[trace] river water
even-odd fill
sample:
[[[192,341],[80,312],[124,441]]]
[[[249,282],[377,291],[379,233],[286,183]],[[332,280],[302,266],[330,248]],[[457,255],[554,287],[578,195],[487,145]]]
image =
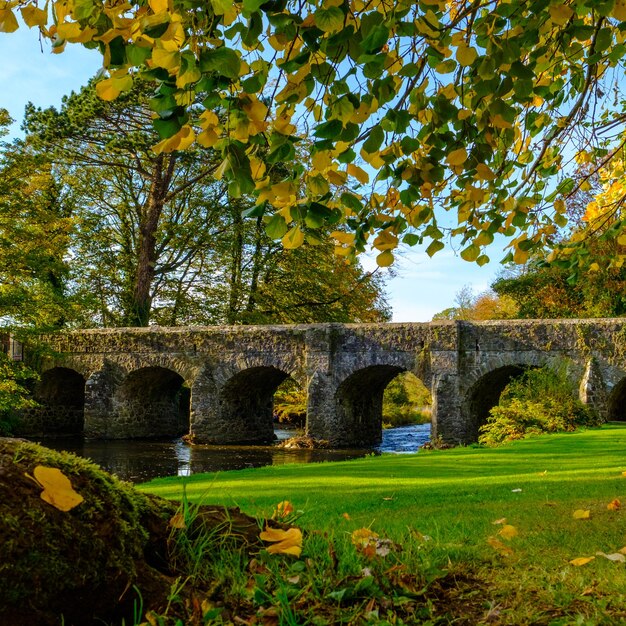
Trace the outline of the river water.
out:
[[[284,464],[347,460],[362,457],[375,452],[405,453],[414,452],[430,438],[430,424],[406,426],[384,430],[382,444],[375,449],[309,450],[292,450],[271,446],[220,446],[204,445],[188,446],[179,439],[163,441],[143,440],[87,440],[80,438],[47,439],[37,440],[51,448],[68,451],[90,459],[119,478],[137,483],[144,482],[157,477],[229,470]],[[294,435],[293,431],[275,430],[278,440],[283,440]]]

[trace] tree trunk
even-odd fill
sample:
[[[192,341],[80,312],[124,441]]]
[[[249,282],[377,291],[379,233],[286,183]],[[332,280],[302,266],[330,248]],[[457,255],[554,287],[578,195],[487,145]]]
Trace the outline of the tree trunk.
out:
[[[238,203],[230,203],[232,212],[233,222],[233,237],[231,249],[231,268],[229,282],[230,293],[226,316],[228,324],[235,324],[238,320],[240,305],[240,296],[242,288],[242,266],[244,239],[244,223]]]
[[[145,326],[149,325],[152,302],[152,288],[157,260],[156,248],[157,242],[157,232],[167,193],[174,169],[175,156],[165,157],[160,154],[155,163],[150,191],[145,210],[141,217],[137,247],[137,260],[131,305],[126,317],[129,326]]]

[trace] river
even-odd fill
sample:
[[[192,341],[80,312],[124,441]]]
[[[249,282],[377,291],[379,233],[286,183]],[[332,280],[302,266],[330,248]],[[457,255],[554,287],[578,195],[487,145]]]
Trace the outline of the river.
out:
[[[137,483],[159,477],[239,469],[291,463],[301,463],[344,460],[363,457],[374,452],[406,453],[414,452],[430,438],[430,424],[406,426],[384,430],[382,444],[375,449],[343,450],[293,450],[270,446],[218,446],[206,445],[188,446],[179,439],[163,441],[145,440],[86,440],[82,438],[38,439],[41,443],[53,449],[69,451],[92,460],[121,479]],[[275,430],[278,440],[293,436],[293,431]]]

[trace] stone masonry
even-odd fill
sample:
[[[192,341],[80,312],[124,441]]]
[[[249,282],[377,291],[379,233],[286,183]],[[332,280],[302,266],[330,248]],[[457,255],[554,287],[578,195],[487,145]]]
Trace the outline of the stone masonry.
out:
[[[291,376],[308,394],[307,431],[313,436],[329,440],[335,446],[370,446],[380,441],[382,395],[387,384],[400,372],[411,371],[431,390],[433,401],[433,434],[451,442],[475,442],[479,428],[507,382],[528,367],[566,367],[584,402],[592,404],[607,419],[626,419],[626,319],[597,320],[521,320],[473,323],[458,321],[406,324],[258,326],[118,329],[84,330],[44,337],[50,354],[41,360],[41,379],[34,392],[42,407],[28,412],[23,435],[81,431],[93,438],[122,438],[174,436],[187,432],[198,442],[225,443],[262,443],[273,439],[272,395],[283,380]]]

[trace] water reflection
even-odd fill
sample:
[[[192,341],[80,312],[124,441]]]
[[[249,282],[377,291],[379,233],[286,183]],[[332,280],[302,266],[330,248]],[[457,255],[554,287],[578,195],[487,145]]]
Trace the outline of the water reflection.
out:
[[[303,463],[344,460],[362,457],[371,454],[373,450],[292,450],[270,446],[187,446],[179,439],[173,441],[129,440],[100,441],[73,438],[65,439],[38,440],[48,447],[71,452],[90,459],[122,479],[138,483],[157,477],[229,470],[293,463]],[[382,444],[374,451],[381,452],[413,452],[430,438],[430,424],[384,430]],[[286,439],[294,434],[289,431],[276,431],[278,439]]]

